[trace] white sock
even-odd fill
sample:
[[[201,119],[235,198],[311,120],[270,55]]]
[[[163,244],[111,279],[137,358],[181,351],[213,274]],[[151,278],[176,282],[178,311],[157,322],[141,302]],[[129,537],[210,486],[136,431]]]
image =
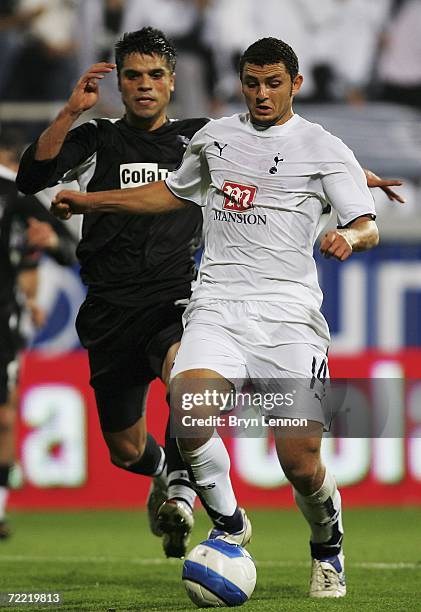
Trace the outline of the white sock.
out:
[[[6,505],[9,494],[9,489],[6,487],[1,486],[0,489],[0,520],[4,520],[6,512]]]
[[[219,515],[229,517],[235,513],[237,508],[237,503],[231,483],[229,474],[230,468],[230,459],[224,443],[219,436],[213,437],[200,447],[192,451],[186,451],[179,447],[182,456],[186,464],[190,466],[194,479],[194,483],[199,492],[200,497],[203,498],[205,504],[212,510]]]
[[[314,493],[308,496],[304,496],[294,489],[294,494],[296,502],[310,526],[311,530],[311,547],[313,557],[320,558],[334,555],[338,553],[341,546],[343,532],[341,502],[341,497],[336,485],[334,477],[326,470],[324,481],[320,489]]]
[[[168,475],[168,499],[177,499],[181,501],[184,501],[193,509],[195,501],[197,496],[190,482],[187,470],[175,470]]]
[[[156,470],[152,475],[152,477],[160,481],[160,483],[165,489],[168,485],[167,474],[167,465],[165,451],[162,447],[160,447],[161,453],[161,458],[159,462],[158,466]]]

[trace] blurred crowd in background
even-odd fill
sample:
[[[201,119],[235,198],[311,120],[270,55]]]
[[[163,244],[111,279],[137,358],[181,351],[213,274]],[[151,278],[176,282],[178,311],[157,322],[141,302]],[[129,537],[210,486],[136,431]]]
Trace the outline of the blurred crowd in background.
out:
[[[321,124],[348,144],[362,164],[381,174],[405,179],[404,194],[409,201],[404,211],[386,206],[384,220],[394,235],[413,240],[421,235],[421,114],[421,0],[0,0],[0,130],[6,125],[18,126],[26,141],[34,139],[56,114],[61,104],[69,95],[78,77],[92,64],[99,61],[113,61],[113,45],[122,33],[149,25],[161,29],[173,39],[178,51],[176,90],[170,110],[172,117],[223,116],[244,109],[237,71],[238,56],[250,44],[261,37],[274,36],[287,41],[297,53],[305,80],[296,102],[296,110],[305,117]],[[115,73],[101,82],[101,101],[93,110],[91,116],[119,117],[123,113]],[[376,204],[383,224],[382,207],[387,202],[376,196]],[[411,216],[419,215],[419,225],[413,225]]]
[[[148,24],[160,28],[172,38],[179,52],[177,102],[185,116],[211,114],[218,111],[219,106],[236,100],[239,94],[236,70],[239,54],[253,41],[264,36],[272,35],[283,39],[292,45],[298,55],[305,82],[299,101],[319,102],[346,101],[352,104],[361,104],[366,100],[385,100],[421,108],[421,0],[116,0],[2,0],[0,4],[0,100],[43,101],[63,100],[67,97],[78,75],[94,62],[111,59],[113,44],[123,31],[136,30]],[[120,112],[113,108],[114,100],[108,100],[109,111]]]

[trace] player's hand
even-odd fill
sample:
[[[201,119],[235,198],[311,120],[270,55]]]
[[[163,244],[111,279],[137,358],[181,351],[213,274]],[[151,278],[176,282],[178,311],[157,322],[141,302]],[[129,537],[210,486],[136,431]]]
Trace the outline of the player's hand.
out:
[[[51,205],[50,212],[60,219],[67,220],[71,218],[72,214],[82,214],[89,211],[90,207],[88,194],[69,190],[63,190],[58,193],[53,200]]]
[[[341,261],[344,261],[349,258],[353,251],[352,245],[346,234],[346,230],[333,230],[326,233],[323,238],[320,245],[320,252],[327,258],[333,257]]]
[[[406,202],[405,198],[404,198],[395,191],[391,189],[391,187],[398,186],[402,186],[402,181],[395,179],[382,179],[376,174],[369,170],[364,170],[365,174],[366,174],[367,184],[369,188],[374,188],[378,187],[385,193],[390,201],[396,201],[400,203],[404,203]]]
[[[116,65],[112,63],[100,62],[91,66],[79,79],[66,105],[67,110],[74,114],[79,114],[93,107],[98,102],[99,96],[99,87],[98,82],[107,74],[111,72],[115,69]]]
[[[33,247],[41,249],[49,249],[53,250],[57,248],[59,244],[59,239],[56,233],[50,224],[46,222],[42,222],[34,218],[30,218],[28,222],[27,236],[28,244]]]

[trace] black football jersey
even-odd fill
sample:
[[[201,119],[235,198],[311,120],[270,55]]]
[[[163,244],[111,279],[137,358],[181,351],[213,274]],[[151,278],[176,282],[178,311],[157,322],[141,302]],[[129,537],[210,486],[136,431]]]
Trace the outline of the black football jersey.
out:
[[[134,215],[114,213],[91,213],[84,215],[81,240],[77,252],[81,267],[81,275],[90,292],[114,304],[140,306],[161,302],[189,298],[191,290],[191,283],[195,276],[194,253],[201,241],[202,213],[199,207],[190,207],[170,213],[155,215]],[[70,131],[58,156],[52,160],[38,161],[34,159],[35,143],[28,148],[22,159],[17,181],[19,188],[26,193],[34,193],[47,186],[77,179],[82,191],[98,191],[128,188],[163,179],[180,164],[187,144],[195,133],[207,123],[208,119],[169,120],[158,129],[150,132],[131,127],[124,119],[95,119]]]

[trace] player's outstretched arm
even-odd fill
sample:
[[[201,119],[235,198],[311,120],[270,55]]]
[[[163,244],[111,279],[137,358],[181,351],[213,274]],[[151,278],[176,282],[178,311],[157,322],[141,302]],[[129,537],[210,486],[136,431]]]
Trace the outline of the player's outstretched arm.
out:
[[[188,201],[178,198],[169,190],[164,181],[159,181],[138,187],[126,189],[84,193],[68,190],[60,191],[55,197],[52,203],[51,212],[56,216],[67,221],[74,214],[82,214],[96,212],[101,212],[141,214],[153,214],[169,212],[191,205]]]
[[[361,217],[356,220],[348,227],[327,232],[322,239],[320,246],[320,251],[326,258],[333,257],[341,261],[348,259],[354,251],[363,251],[375,247],[379,241],[379,235],[376,223],[368,217]]]
[[[98,81],[102,79],[115,68],[115,64],[101,62],[91,66],[79,79],[65,105],[51,125],[43,132],[37,142],[35,153],[35,160],[40,161],[54,159],[60,152],[67,134],[78,117],[85,111],[93,107],[97,102],[99,98],[99,92]]]
[[[402,186],[402,181],[395,179],[383,179],[368,169],[363,169],[367,180],[367,184],[369,188],[380,188],[387,196],[390,201],[396,201],[400,203],[404,203],[406,202],[405,198],[404,198],[395,191],[391,189],[391,187],[398,186]]]

